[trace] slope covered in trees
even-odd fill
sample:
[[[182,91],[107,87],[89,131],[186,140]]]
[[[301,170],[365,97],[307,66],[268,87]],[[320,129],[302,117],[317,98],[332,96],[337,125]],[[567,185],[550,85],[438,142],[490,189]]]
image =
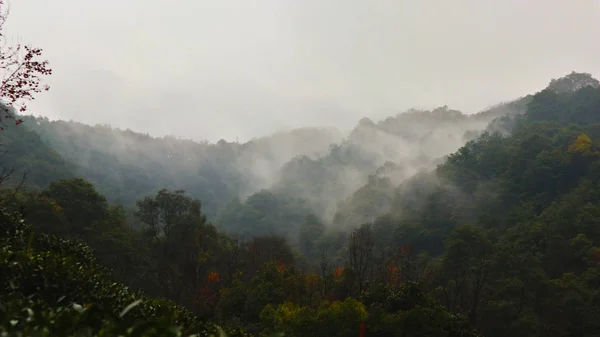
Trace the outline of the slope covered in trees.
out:
[[[334,129],[307,128],[278,133],[244,143],[229,143],[223,140],[215,144],[202,143],[170,137],[156,138],[126,130],[115,129],[108,126],[88,126],[77,122],[56,121],[28,116],[23,117],[24,124],[1,137],[12,146],[15,155],[1,162],[13,164],[22,169],[32,166],[35,158],[31,158],[27,143],[34,134],[43,144],[37,148],[51,148],[52,151],[39,151],[60,156],[65,168],[54,168],[57,159],[43,157],[37,166],[50,166],[46,172],[62,170],[51,174],[57,177],[78,176],[91,181],[109,200],[121,203],[130,208],[141,198],[162,188],[184,189],[191,195],[201,200],[209,219],[221,219],[222,228],[232,231],[254,228],[261,234],[261,219],[240,216],[244,211],[238,207],[248,201],[261,198],[261,190],[268,189],[280,206],[295,198],[309,210],[302,214],[314,213],[328,223],[332,222],[342,202],[368,181],[370,175],[386,172],[394,184],[422,168],[431,168],[436,159],[457,149],[469,138],[481,131],[495,113],[471,117],[444,107],[430,111],[409,111],[375,124],[364,118],[355,129],[345,137]],[[36,169],[29,180],[40,187],[47,186],[49,181],[43,177],[44,173]],[[297,226],[276,229],[273,233],[295,233]]]
[[[277,205],[287,204],[289,199],[296,199],[308,210],[304,215],[314,214],[327,223],[349,228],[388,212],[393,193],[393,186],[420,170],[433,168],[446,155],[457,149],[469,139],[480,133],[493,118],[512,110],[512,106],[472,116],[443,107],[429,111],[412,110],[376,123],[364,118],[349,135],[338,144],[331,144],[326,154],[319,156],[296,156],[282,166],[275,176],[269,189],[271,198],[278,201]],[[249,197],[247,201],[233,200],[220,214],[216,221],[223,229],[235,231],[239,228],[263,227],[247,217],[239,217],[248,209],[253,209],[253,215],[266,211],[247,203],[257,198],[263,198],[264,190]],[[290,221],[277,225],[276,233],[293,237],[298,230],[299,221]],[[372,192],[378,195],[379,199],[363,197],[370,194],[372,185],[382,179],[378,191]],[[274,207],[269,212],[287,214],[286,207]],[[353,214],[362,205],[359,214]],[[512,115],[519,115],[519,111],[513,111]]]
[[[234,197],[242,197],[266,187],[280,166],[295,155],[318,155],[325,152],[329,144],[338,140],[340,136],[336,130],[305,128],[254,140],[244,144],[230,143],[223,140],[215,144],[202,143],[170,137],[156,138],[126,130],[115,129],[109,126],[90,126],[74,122],[56,121],[28,116],[23,118],[25,129],[34,131],[70,165],[74,174],[85,178],[97,185],[100,191],[110,199],[131,206],[140,198],[161,188],[185,188],[192,195],[202,200],[208,215],[212,218]]]
[[[258,335],[264,336],[283,332],[290,336],[355,336],[363,322],[368,322],[371,334],[453,334],[457,336],[476,336],[464,317],[449,312],[423,291],[423,286],[415,282],[376,288],[365,294],[358,290],[352,270],[323,264],[320,275],[309,272],[310,265],[303,268],[296,261],[296,254],[284,239],[272,236],[256,237],[242,241],[218,232],[202,215],[199,201],[190,198],[181,191],[164,190],[138,201],[135,220],[140,226],[131,226],[118,207],[110,206],[91,184],[81,179],[55,181],[43,192],[15,192],[5,192],[2,199],[0,229],[2,244],[0,264],[0,331],[14,335],[67,336],[176,336],[194,333],[204,336],[217,333],[217,323],[231,336]],[[15,213],[12,209],[24,209],[24,214]]]
[[[470,142],[452,155],[433,172],[419,175],[405,182],[397,189],[390,215],[361,228],[374,236],[374,246],[384,251],[403,244],[413,251],[439,257],[434,263],[437,273],[438,287],[433,290],[439,301],[452,311],[463,312],[484,336],[557,336],[594,335],[599,330],[594,318],[600,308],[597,302],[598,262],[598,203],[599,154],[600,90],[595,86],[575,86],[572,90],[554,91],[551,87],[532,96],[526,114],[516,119],[510,135],[486,134]]]
[[[2,184],[14,186],[25,183],[29,189],[39,189],[45,187],[51,182],[60,179],[70,177],[73,175],[71,167],[57,151],[51,146],[44,142],[38,133],[31,131],[20,126],[5,128],[0,135],[0,176]]]
[[[575,73],[551,82],[549,88],[490,110],[510,112],[479,128],[485,132],[463,134],[468,142],[445,157],[443,149],[422,159],[423,169],[438,164],[435,169],[406,173],[407,168],[359,144],[369,144],[370,131],[359,130],[323,155],[293,159],[285,165],[279,181],[273,187],[227,204],[225,210],[211,222],[204,214],[204,203],[182,190],[159,188],[136,199],[131,213],[96,190],[96,186],[83,179],[67,177],[33,190],[4,188],[1,199],[2,251],[1,267],[0,329],[28,334],[35,329],[47,329],[46,335],[85,333],[93,335],[131,334],[145,328],[145,335],[160,335],[178,328],[185,333],[215,334],[217,324],[234,336],[248,334],[262,336],[283,332],[288,336],[356,336],[364,323],[366,336],[595,336],[598,332],[600,265],[600,193],[600,87],[589,75]],[[321,187],[336,179],[335,169],[364,169],[367,182],[336,208],[333,225],[322,219],[323,204],[312,205],[304,193],[323,194]],[[443,129],[456,127],[451,120],[477,122],[483,113],[468,117],[445,108],[432,112],[401,115],[396,119],[419,117],[422,125],[441,117],[440,127],[429,133],[448,143]],[[375,124],[365,120],[356,128],[392,133],[394,120]],[[226,235],[220,228],[245,235]],[[416,135],[400,132],[405,139]]]
[[[33,228],[19,220],[19,215],[2,208],[0,212],[1,233],[0,240],[2,247],[0,251],[0,333],[9,336],[175,336],[196,334],[201,336],[216,335],[219,331],[217,326],[202,322],[185,308],[167,300],[150,298],[138,291],[132,291],[122,284],[115,282],[108,270],[97,262],[92,250],[85,244],[42,233],[36,233]],[[238,331],[232,330],[231,335],[241,335]]]

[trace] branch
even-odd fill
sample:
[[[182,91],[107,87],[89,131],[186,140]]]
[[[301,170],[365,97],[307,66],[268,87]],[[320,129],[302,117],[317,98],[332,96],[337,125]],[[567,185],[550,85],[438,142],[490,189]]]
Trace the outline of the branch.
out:
[[[3,79],[0,85],[0,101],[5,104],[7,108],[0,116],[0,125],[3,119],[15,118],[9,107],[17,108],[20,113],[26,112],[27,108],[26,101],[33,101],[36,94],[50,89],[47,85],[41,86],[41,77],[52,73],[47,60],[38,60],[41,56],[42,50],[18,43],[12,47],[6,43],[8,42],[2,31],[10,10],[8,8],[4,10],[0,9],[0,70]],[[16,126],[24,121],[19,119],[15,121]],[[4,4],[4,0],[0,0],[0,7]]]

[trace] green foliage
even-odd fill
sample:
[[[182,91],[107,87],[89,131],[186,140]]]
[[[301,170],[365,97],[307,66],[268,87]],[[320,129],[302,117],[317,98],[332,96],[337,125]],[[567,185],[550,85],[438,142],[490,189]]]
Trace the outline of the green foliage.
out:
[[[600,152],[600,88],[587,74],[573,74],[552,82],[547,89],[470,117],[444,107],[428,112],[412,112],[377,124],[363,119],[350,138],[320,157],[299,156],[287,163],[272,191],[262,190],[243,201],[230,198],[245,188],[241,177],[215,161],[192,169],[201,176],[189,195],[180,190],[158,189],[155,184],[176,185],[173,181],[148,182],[147,178],[131,179],[138,200],[136,212],[119,205],[110,205],[91,183],[78,178],[52,182],[45,191],[4,191],[0,220],[0,327],[12,335],[157,335],[215,334],[220,323],[230,335],[285,333],[289,336],[356,336],[365,322],[367,336],[570,336],[594,336],[600,328],[596,318],[600,313]],[[421,172],[394,188],[394,176],[404,177],[402,167],[380,161],[364,144],[381,133],[426,141],[412,130],[417,124],[429,131],[435,122],[445,125],[486,121],[505,113],[488,126],[488,132],[465,134],[470,140],[431,172]],[[228,164],[250,148],[223,141],[201,150]],[[219,208],[218,224],[232,233],[244,233],[243,239],[218,232],[203,214],[206,203],[214,216]],[[351,171],[370,179],[353,194],[342,183]],[[336,201],[351,196],[337,208],[338,231],[328,228],[323,214],[333,215],[329,197]],[[90,161],[97,164],[111,157],[96,147],[97,152],[86,152]],[[85,173],[113,183],[115,178],[87,166]],[[65,150],[82,151],[72,140],[54,139]],[[110,129],[97,128],[91,139],[105,142]],[[160,171],[147,156],[148,172],[160,179]],[[113,175],[138,170],[117,165]],[[138,135],[137,141],[158,144],[156,140]],[[196,188],[206,189],[202,206]],[[180,160],[190,153],[170,153]],[[51,127],[68,128],[58,122]]]
[[[309,257],[313,257],[317,256],[317,247],[318,242],[325,233],[325,226],[314,214],[310,214],[303,221],[300,226],[298,238],[300,250],[305,256]]]
[[[298,230],[304,218],[311,213],[310,209],[306,206],[303,200],[296,198],[292,198],[285,195],[275,194],[267,190],[263,190],[252,195],[243,203],[237,198],[232,200],[220,214],[216,221],[224,231],[235,234],[248,237],[254,235],[277,235],[290,238],[295,237]]]
[[[276,331],[281,331],[290,336],[299,336],[297,337],[309,336],[338,337],[355,336],[359,330],[360,323],[367,320],[368,314],[363,304],[358,301],[348,297],[345,301],[328,302],[324,301],[318,308],[302,307],[294,304],[290,302],[286,302],[274,308],[273,306],[268,305],[260,312],[261,324],[267,329],[263,330],[263,335]]]
[[[412,336],[478,336],[464,317],[450,312],[442,306],[436,303],[435,299],[423,292],[417,283],[408,282],[397,288],[382,284],[376,286],[362,294],[362,299],[371,314],[369,321],[368,335],[381,336],[399,335]]]
[[[600,87],[588,86],[584,86],[581,88],[572,92],[560,93],[547,89],[535,95],[529,104],[527,112],[527,119],[534,121],[539,121],[543,120],[550,121],[556,121],[565,124],[569,123],[582,124],[587,124],[598,123],[600,119],[597,113],[597,107],[600,102]]]
[[[3,209],[2,214],[3,246],[0,252],[0,304],[0,330],[10,335],[35,336],[112,336],[116,335],[131,336],[177,336],[195,334],[206,336],[217,333],[216,327],[201,322],[190,312],[172,302],[149,298],[113,280],[109,272],[96,262],[89,247],[84,244],[45,235],[38,235],[15,216]]]
[[[80,178],[64,180],[51,183],[48,188],[42,195],[42,197],[47,197],[55,201],[58,206],[62,209],[67,225],[66,232],[73,234],[83,234],[84,230],[83,225],[93,226],[97,222],[105,221],[108,217],[108,205],[104,196],[100,195],[92,184]]]
[[[361,224],[372,221],[378,216],[389,212],[394,193],[393,186],[391,180],[387,177],[369,176],[367,184],[360,188],[349,198],[342,203],[338,208],[333,220],[334,224],[343,225],[349,227],[359,226]]]
[[[43,141],[40,135],[19,125],[18,127],[5,128],[0,135],[0,176],[13,170],[10,179],[0,182],[4,186],[16,186],[22,181],[23,175],[26,175],[26,183],[30,189],[38,189],[45,188],[51,182],[59,179],[72,177],[72,171],[68,164],[53,147]]]
[[[13,128],[34,134],[53,149],[50,153],[57,154],[68,166],[70,172],[91,182],[112,202],[120,202],[129,207],[134,205],[136,201],[163,188],[177,189],[184,188],[192,195],[205,202],[205,210],[211,218],[235,195],[246,186],[242,182],[243,172],[237,168],[238,155],[242,149],[241,144],[229,143],[212,145],[185,140],[176,139],[172,137],[156,138],[126,130],[114,129],[106,125],[88,126],[77,122],[55,121],[26,115],[22,128]],[[19,164],[28,163],[28,159],[18,155],[21,161]],[[38,175],[43,171],[35,170]],[[51,181],[61,177],[57,175]]]
[[[395,238],[378,239],[389,244],[403,242],[418,251],[423,250],[440,258],[433,266],[436,278],[430,294],[452,312],[460,313],[485,336],[555,336],[590,335],[597,331],[595,320],[590,318],[600,307],[591,299],[596,297],[595,279],[600,259],[595,247],[600,244],[600,233],[596,227],[600,197],[597,191],[600,175],[600,163],[598,155],[600,92],[596,85],[579,84],[572,76],[531,97],[523,118],[515,118],[510,133],[484,133],[451,155],[435,172],[414,178],[401,185],[392,207],[394,221],[401,226],[391,233]]]

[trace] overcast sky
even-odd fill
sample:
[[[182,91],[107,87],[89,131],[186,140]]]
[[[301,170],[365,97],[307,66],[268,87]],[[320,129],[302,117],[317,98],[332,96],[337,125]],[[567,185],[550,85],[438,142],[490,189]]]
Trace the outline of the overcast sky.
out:
[[[51,118],[72,119],[88,123],[106,123],[156,135],[173,134],[182,137],[215,141],[221,138],[245,140],[281,129],[304,126],[336,126],[342,129],[351,127],[363,116],[378,119],[411,107],[433,107],[445,105],[471,113],[490,105],[541,89],[551,78],[563,76],[573,70],[589,72],[600,78],[600,0],[319,0],[13,0],[6,33],[24,42],[43,48],[45,57],[51,61],[55,73],[48,80],[52,90],[39,96],[31,112]]]

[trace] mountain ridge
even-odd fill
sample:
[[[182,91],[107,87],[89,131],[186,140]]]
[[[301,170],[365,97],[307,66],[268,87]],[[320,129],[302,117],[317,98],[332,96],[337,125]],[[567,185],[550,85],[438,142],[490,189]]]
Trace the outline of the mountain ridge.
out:
[[[162,187],[185,190],[202,201],[207,215],[214,220],[235,199],[244,200],[266,189],[281,197],[288,196],[304,200],[315,214],[327,223],[339,223],[344,209],[353,204],[349,198],[359,190],[368,193],[370,182],[379,189],[387,184],[394,186],[422,170],[433,169],[445,157],[485,131],[499,131],[508,132],[515,117],[522,115],[533,96],[527,95],[512,101],[501,103],[474,114],[466,114],[445,106],[429,110],[411,109],[374,122],[366,116],[346,135],[334,128],[306,127],[278,132],[243,143],[221,140],[215,143],[202,142],[170,136],[157,137],[104,125],[92,126],[73,121],[51,121],[45,117],[23,116],[25,129],[35,133],[66,162],[64,176],[72,175],[84,177],[92,182],[111,200],[129,205]],[[544,90],[572,91],[584,85],[598,86],[598,82],[589,73],[572,73],[560,79],[552,79]],[[241,224],[223,224],[237,229]],[[390,190],[381,193],[389,198]]]

